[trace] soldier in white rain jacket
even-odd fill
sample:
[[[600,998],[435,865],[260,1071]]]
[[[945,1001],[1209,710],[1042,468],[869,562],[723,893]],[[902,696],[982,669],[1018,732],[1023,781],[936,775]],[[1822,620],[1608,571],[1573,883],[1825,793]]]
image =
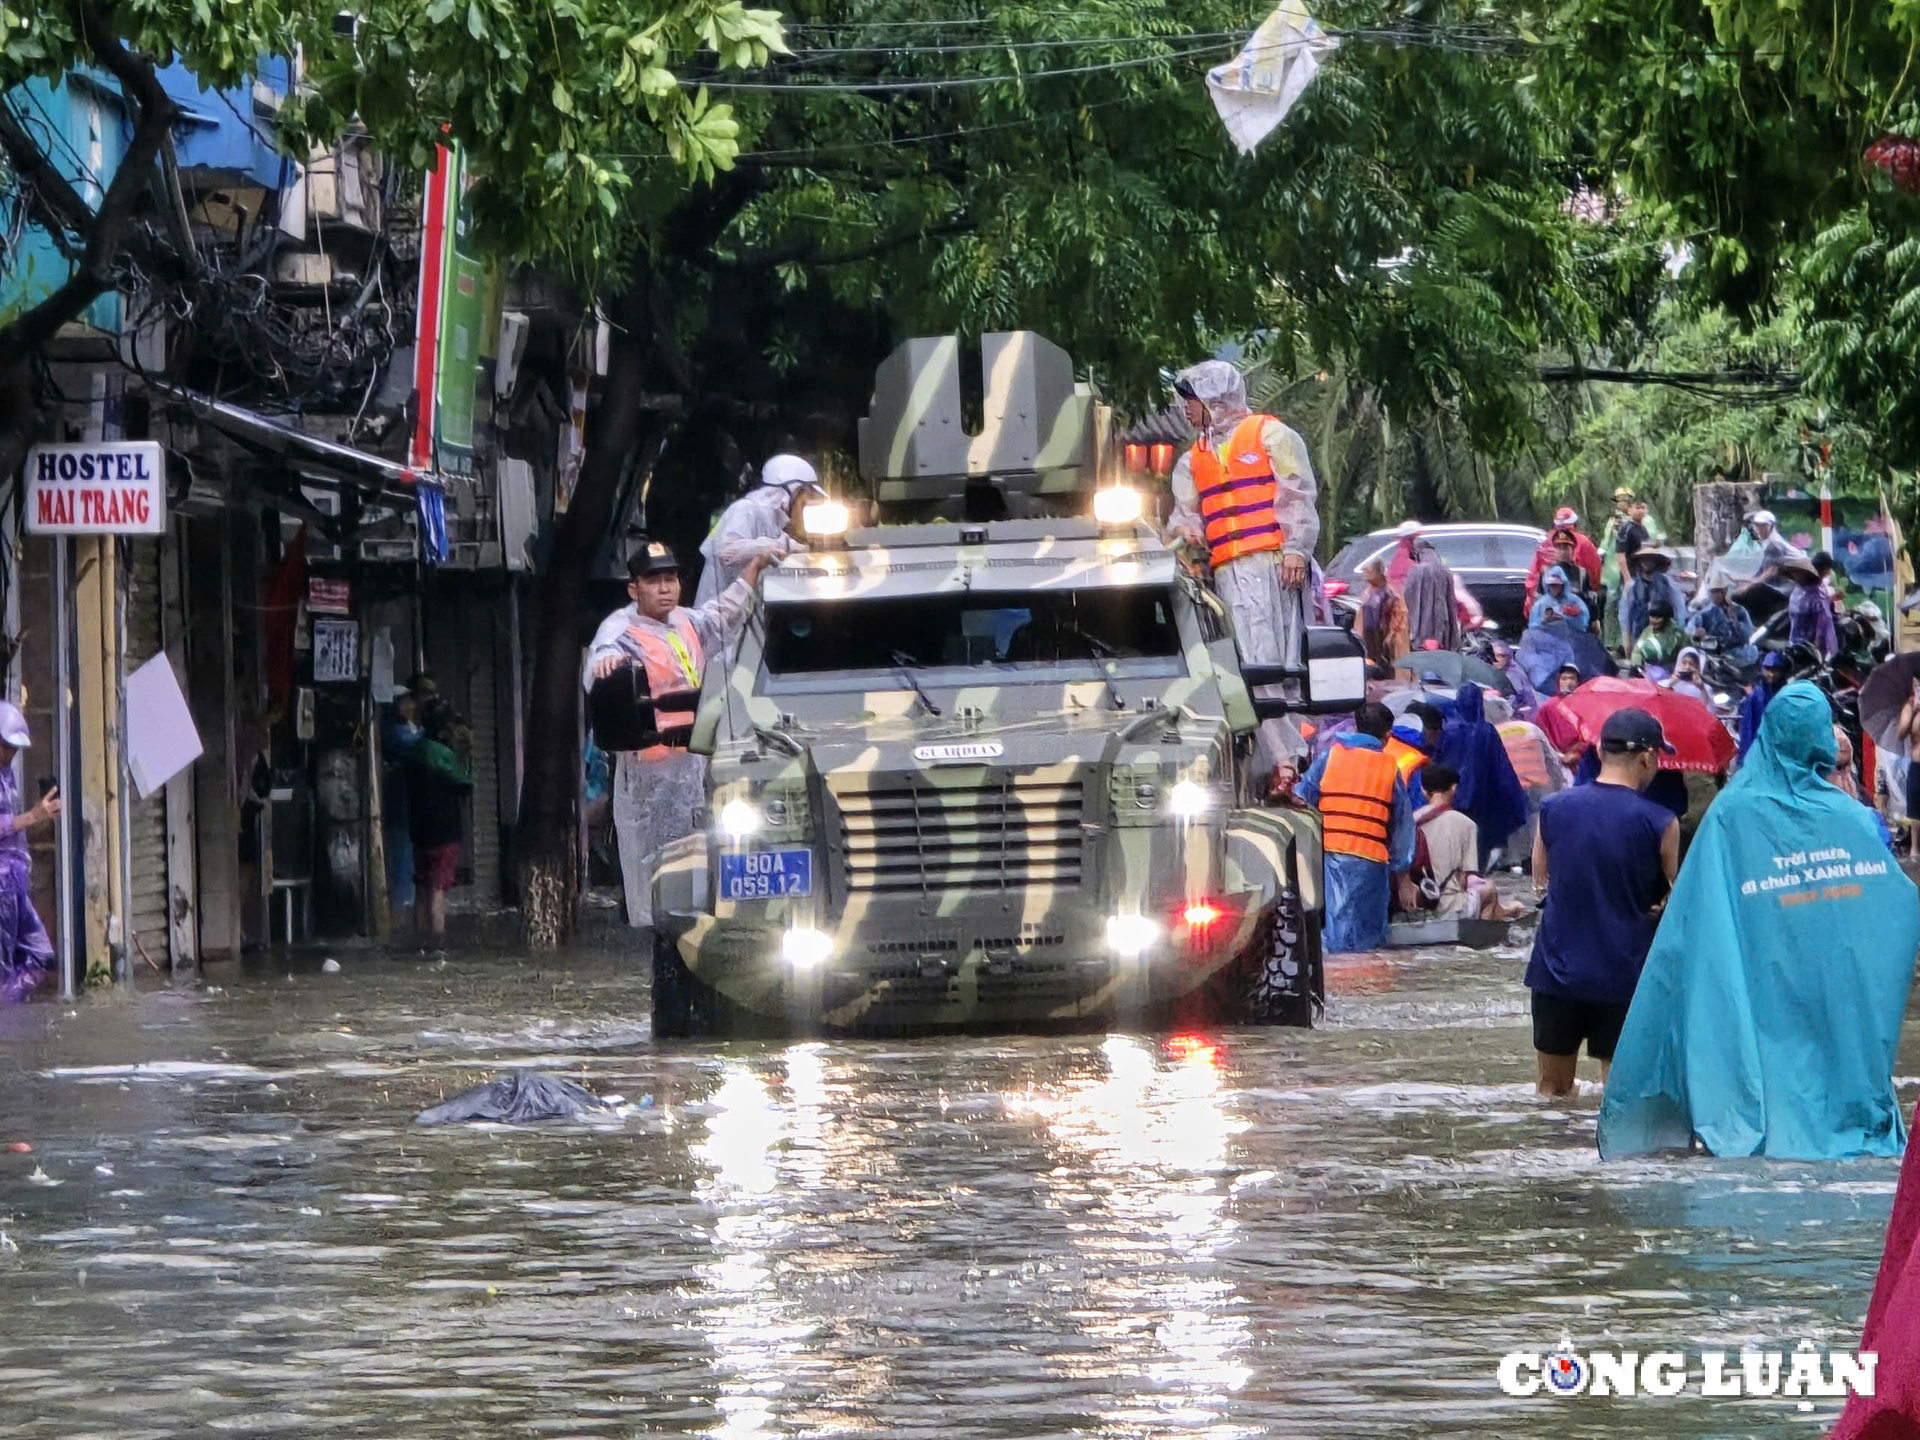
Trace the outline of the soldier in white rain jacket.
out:
[[[808,493],[821,494],[816,472],[812,464],[795,455],[782,453],[769,458],[762,467],[759,486],[728,506],[700,548],[704,563],[696,595],[696,605],[708,603],[739,577],[747,563],[757,555],[769,555],[776,560],[807,547],[788,533],[795,507]]]
[[[681,587],[678,560],[665,544],[648,540],[628,558],[630,604],[606,617],[594,636],[584,668],[584,688],[627,664],[643,665],[655,704],[657,729],[680,742],[616,753],[612,805],[630,926],[651,927],[651,875],[661,846],[691,832],[693,811],[703,800],[706,761],[685,748],[709,656],[720,655],[742,628],[753,607],[757,580],[770,558],[763,552],[747,561],[738,577],[710,602],[691,610],[679,606]]]

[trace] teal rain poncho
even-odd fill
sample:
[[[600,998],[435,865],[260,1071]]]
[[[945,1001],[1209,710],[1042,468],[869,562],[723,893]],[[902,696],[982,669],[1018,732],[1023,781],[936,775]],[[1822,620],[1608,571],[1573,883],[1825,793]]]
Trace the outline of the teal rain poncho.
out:
[[[1599,1122],[1599,1148],[1604,1158],[1686,1147],[1695,1135],[1713,1155],[1811,1160],[1901,1153],[1905,1132],[1891,1077],[1920,931],[1915,888],[1890,858],[1867,809],[1825,780],[1837,757],[1830,706],[1822,692],[1804,682],[1787,686],[1772,700],[1748,762],[1706,813],[1685,861],[1635,994],[1611,1069]]]

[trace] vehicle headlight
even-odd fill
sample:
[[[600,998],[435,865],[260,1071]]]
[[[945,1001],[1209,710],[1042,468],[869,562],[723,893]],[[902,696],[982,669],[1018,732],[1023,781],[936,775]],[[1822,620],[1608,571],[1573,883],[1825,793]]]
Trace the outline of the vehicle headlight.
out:
[[[1096,491],[1093,503],[1094,518],[1100,525],[1121,525],[1133,523],[1141,518],[1143,511],[1143,499],[1139,490],[1126,486],[1111,486]]]
[[[1106,925],[1106,938],[1109,948],[1123,957],[1134,958],[1151,948],[1159,937],[1160,927],[1156,922],[1144,916],[1134,915],[1116,915],[1108,918]]]
[[[730,840],[739,841],[756,832],[762,825],[761,811],[746,799],[736,798],[727,802],[720,811],[719,822],[723,832]]]
[[[782,958],[795,969],[815,969],[828,958],[832,950],[832,939],[818,928],[801,926],[787,929],[782,936]]]
[[[1193,820],[1205,813],[1212,806],[1212,797],[1205,787],[1191,780],[1183,780],[1176,783],[1169,792],[1168,809],[1174,817],[1184,820]]]
[[[803,532],[811,536],[827,537],[844,535],[849,528],[850,518],[848,507],[842,502],[826,500],[813,502],[802,508],[801,523]]]

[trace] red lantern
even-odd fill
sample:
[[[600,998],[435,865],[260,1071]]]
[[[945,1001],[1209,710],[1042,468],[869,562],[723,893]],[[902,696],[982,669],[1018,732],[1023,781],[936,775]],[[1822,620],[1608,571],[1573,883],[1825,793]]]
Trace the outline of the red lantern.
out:
[[[1905,136],[1889,134],[1882,136],[1866,148],[1863,159],[1887,175],[1896,189],[1907,195],[1920,194],[1920,142]]]
[[[1174,463],[1175,448],[1172,444],[1161,442],[1151,446],[1151,468],[1153,474],[1164,477],[1170,473]]]
[[[1148,447],[1140,443],[1129,443],[1124,446],[1124,465],[1129,472],[1138,473],[1145,471],[1147,465]]]

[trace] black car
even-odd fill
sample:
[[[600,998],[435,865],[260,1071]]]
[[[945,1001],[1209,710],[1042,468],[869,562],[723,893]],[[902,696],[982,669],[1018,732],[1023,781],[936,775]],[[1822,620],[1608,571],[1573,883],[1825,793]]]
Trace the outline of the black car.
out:
[[[1419,533],[1434,544],[1441,558],[1481,605],[1487,619],[1496,623],[1502,636],[1516,640],[1526,627],[1525,587],[1534,554],[1547,537],[1545,531],[1529,526],[1491,522],[1423,525]],[[1403,537],[1397,528],[1377,530],[1349,541],[1324,568],[1329,595],[1365,589],[1359,568],[1371,558],[1386,562]]]

